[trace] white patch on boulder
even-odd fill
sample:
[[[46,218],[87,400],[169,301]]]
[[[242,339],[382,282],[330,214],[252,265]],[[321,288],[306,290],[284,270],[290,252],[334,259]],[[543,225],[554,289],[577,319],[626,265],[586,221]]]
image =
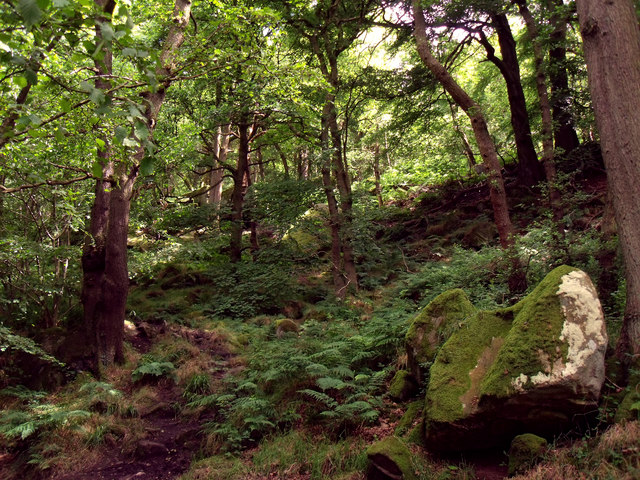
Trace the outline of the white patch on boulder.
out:
[[[522,391],[528,381],[536,385],[555,384],[568,380],[574,382],[585,395],[592,398],[598,398],[604,379],[604,357],[607,344],[607,336],[603,312],[594,286],[586,273],[576,270],[561,277],[561,281],[557,292],[565,319],[559,339],[567,345],[566,361],[559,357],[551,366],[545,365],[547,372],[539,372],[528,379],[523,374],[513,380],[512,384],[517,391]]]

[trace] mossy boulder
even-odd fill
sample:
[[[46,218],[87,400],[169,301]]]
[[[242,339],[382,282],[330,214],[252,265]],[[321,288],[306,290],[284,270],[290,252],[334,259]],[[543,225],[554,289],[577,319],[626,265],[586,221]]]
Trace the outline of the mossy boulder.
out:
[[[640,419],[640,391],[639,389],[640,385],[636,385],[632,390],[625,395],[616,410],[614,421],[618,423]]]
[[[406,336],[406,347],[408,359],[408,367],[411,374],[417,383],[421,386],[426,376],[424,366],[433,361],[438,349],[448,337],[477,312],[462,289],[455,289],[443,293],[430,302],[412,321]]]
[[[369,447],[366,452],[369,460],[366,477],[367,480],[415,480],[416,478],[412,462],[412,454],[404,443],[398,437],[392,436],[377,442]]]
[[[548,444],[547,440],[534,434],[527,433],[515,437],[512,442],[509,451],[508,474],[511,476],[525,471],[534,466],[537,461],[541,459],[544,454],[547,450]]]
[[[278,319],[275,323],[276,331],[276,335],[279,339],[286,334],[284,333],[293,333],[297,334],[299,330],[298,324],[294,321],[290,319]]]
[[[413,378],[409,372],[405,370],[398,370],[395,374],[391,382],[388,393],[391,398],[398,401],[402,401],[406,400],[414,394],[417,390],[416,384]]]
[[[571,427],[571,418],[596,409],[605,374],[604,361],[607,339],[603,313],[594,287],[586,273],[567,266],[555,268],[523,301],[511,307],[493,311],[478,311],[460,328],[455,331],[439,350],[430,371],[430,379],[425,398],[425,443],[433,449],[444,451],[480,449],[504,444],[520,433],[529,432],[547,436]]]

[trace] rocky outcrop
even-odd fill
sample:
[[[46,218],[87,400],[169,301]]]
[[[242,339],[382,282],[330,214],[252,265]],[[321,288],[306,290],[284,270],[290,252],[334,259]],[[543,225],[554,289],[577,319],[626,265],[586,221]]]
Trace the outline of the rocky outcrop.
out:
[[[595,409],[604,379],[604,354],[608,343],[603,314],[594,286],[584,272],[563,265],[552,271],[531,294],[514,306],[502,310],[477,312],[460,325],[438,351],[430,371],[430,378],[425,400],[425,443],[434,450],[448,451],[485,448],[507,443],[517,434],[529,432],[544,436],[551,435],[569,427],[575,418]],[[458,301],[453,308],[458,311]]]

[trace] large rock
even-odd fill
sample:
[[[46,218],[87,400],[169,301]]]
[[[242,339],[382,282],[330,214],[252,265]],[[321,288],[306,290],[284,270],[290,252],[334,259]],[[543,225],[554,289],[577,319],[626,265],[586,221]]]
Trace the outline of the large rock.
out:
[[[443,293],[430,302],[412,321],[406,336],[407,359],[409,371],[417,383],[421,385],[425,377],[425,366],[433,361],[438,349],[450,335],[477,312],[462,289],[455,289]]]
[[[570,427],[574,418],[595,409],[604,379],[604,356],[607,344],[607,337],[602,310],[593,284],[584,272],[563,265],[552,271],[530,295],[512,307],[494,311],[479,311],[465,322],[441,347],[430,370],[430,378],[425,401],[425,442],[430,448],[443,451],[487,448],[506,443],[517,434],[528,432],[544,436],[552,435]]]

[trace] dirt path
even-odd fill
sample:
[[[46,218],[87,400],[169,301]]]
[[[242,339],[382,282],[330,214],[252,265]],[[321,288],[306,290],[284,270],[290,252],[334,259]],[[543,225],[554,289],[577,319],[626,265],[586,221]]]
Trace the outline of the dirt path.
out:
[[[121,445],[116,444],[105,448],[97,464],[93,464],[80,471],[55,477],[51,480],[174,480],[189,469],[194,454],[200,449],[202,438],[201,427],[202,419],[192,419],[177,417],[171,406],[182,402],[181,391],[174,385],[165,384],[155,387],[158,394],[158,408],[142,418],[146,425],[146,436],[138,442],[133,455],[122,454]],[[233,356],[219,346],[216,341],[209,339],[211,335],[201,331],[183,328],[176,328],[174,333],[185,338],[193,345],[213,356],[223,359],[212,376],[222,378],[228,373],[230,360]],[[136,335],[127,339],[136,349],[142,352],[148,351],[150,343],[145,337]]]

